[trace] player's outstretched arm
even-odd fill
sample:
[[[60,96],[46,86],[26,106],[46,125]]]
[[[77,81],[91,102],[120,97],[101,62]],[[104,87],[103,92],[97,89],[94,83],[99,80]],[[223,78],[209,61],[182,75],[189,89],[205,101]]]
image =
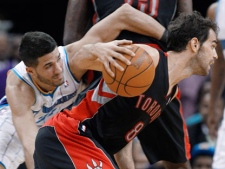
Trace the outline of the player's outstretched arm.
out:
[[[128,4],[123,4],[123,5],[111,14],[93,26],[87,33],[82,40],[84,41],[95,42],[107,42],[112,40],[116,38],[122,30],[127,30],[145,35],[153,37],[159,40],[160,40],[165,30],[165,28],[153,18],[146,14],[132,7]]]
[[[225,60],[223,56],[222,49],[220,44],[217,45],[217,50],[218,58],[215,62],[212,68],[211,79],[210,99],[209,110],[207,120],[207,124],[209,129],[209,133],[212,139],[218,138],[217,137],[217,133],[220,123],[221,119],[221,115],[217,113],[218,108],[217,104],[219,99],[222,97],[222,93],[224,89],[225,83],[225,69],[224,64],[225,66]]]
[[[81,40],[71,44],[66,47],[69,54],[70,61],[73,73],[77,74],[78,80],[83,74],[87,70],[83,70],[82,71],[81,65],[84,69],[83,64],[87,65],[87,63],[92,63],[88,65],[93,67],[84,67],[87,69],[101,70],[102,66],[96,61],[101,61],[110,75],[113,76],[111,69],[109,67],[109,62],[118,68],[121,67],[115,63],[112,57],[117,57],[121,60],[127,64],[127,60],[118,53],[123,53],[131,55],[131,51],[127,50],[128,49],[122,47],[118,47],[119,45],[124,44],[131,44],[131,42],[121,42],[110,46],[110,48],[102,48],[102,50],[106,50],[107,55],[101,55],[100,48],[95,48],[100,46],[98,45],[93,45],[94,43],[101,42],[108,42],[116,38],[122,30],[127,30],[135,32],[154,37],[157,39],[161,39],[162,36],[166,29],[154,19],[148,15],[135,9],[127,4],[121,5],[121,7],[101,21],[94,25]],[[94,59],[99,58],[94,62],[85,62],[85,58],[81,58],[82,62],[79,62],[78,56],[85,56],[84,54],[80,54],[85,51],[80,50],[80,48],[85,48],[90,53],[85,55],[93,58]],[[72,65],[76,62],[77,63],[83,63],[78,65]],[[105,57],[109,59],[103,59],[102,57]],[[90,58],[86,61],[91,61]],[[90,45],[83,47],[88,44]],[[81,70],[76,70],[80,68]]]
[[[111,70],[109,64],[114,65],[113,66],[122,71],[123,71],[123,68],[113,59],[116,58],[128,65],[130,64],[130,61],[121,54],[125,54],[133,56],[136,55],[129,49],[129,45],[128,47],[122,46],[120,45],[128,45],[132,44],[132,41],[126,40],[116,40],[107,43],[103,43],[87,44],[88,45],[83,44],[79,41],[73,44],[66,47],[69,58],[70,68],[76,78],[79,80],[85,72],[89,69],[93,70],[102,71],[103,66],[104,66],[107,72],[112,76],[114,76],[114,74]]]
[[[23,146],[25,155],[25,159],[26,165],[28,169],[33,169],[34,167],[33,155],[34,151],[34,147],[35,139],[38,129],[35,122],[33,115],[30,108],[33,104],[35,101],[35,99],[33,91],[28,85],[18,78],[16,76],[12,71],[8,75],[7,79],[6,92],[7,100],[10,106],[12,113],[12,118],[16,131]]]
[[[217,50],[218,59],[217,59],[212,67],[211,80],[210,99],[209,109],[207,119],[207,123],[209,130],[209,134],[213,140],[214,139],[217,138],[217,133],[219,125],[220,125],[221,115],[218,115],[217,111],[218,109],[217,104],[216,104],[221,97],[222,97],[222,93],[225,85],[225,69],[224,64],[225,66],[225,61],[223,53],[221,44],[219,43],[217,46],[216,50]],[[218,9],[217,2],[216,2],[212,4],[211,4],[207,11],[207,17],[211,18],[213,20],[217,19],[216,18],[216,10]],[[220,34],[222,30],[225,30],[225,27],[224,28],[220,26],[219,22],[220,32],[218,33]],[[221,11],[219,12],[223,12],[225,11]],[[221,24],[223,25],[225,26],[225,24]],[[221,15],[224,16],[224,14]],[[219,35],[218,36],[219,39]]]
[[[88,0],[69,0],[67,5],[66,18],[65,16],[64,32],[63,39],[64,45],[66,45],[81,39],[92,25],[92,18],[94,14],[94,10],[93,6],[92,1]]]

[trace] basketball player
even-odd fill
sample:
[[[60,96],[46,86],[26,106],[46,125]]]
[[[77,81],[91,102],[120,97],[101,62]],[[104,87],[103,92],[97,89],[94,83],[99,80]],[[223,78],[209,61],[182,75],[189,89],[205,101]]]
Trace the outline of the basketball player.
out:
[[[81,65],[89,64],[87,67],[96,66],[101,67],[98,63],[93,64],[98,57],[102,62],[103,64],[108,65],[108,57],[112,56],[121,58],[122,57],[115,52],[123,52],[133,54],[123,48],[116,48],[114,47],[120,44],[130,44],[131,42],[126,40],[114,42],[105,45],[99,44],[99,46],[84,46],[82,49],[82,41],[63,47],[56,47],[55,41],[45,33],[37,32],[33,32],[24,34],[20,47],[20,55],[23,61],[16,66],[8,75],[6,92],[7,94],[7,98],[10,108],[9,107],[6,101],[6,97],[1,101],[5,104],[1,108],[1,132],[0,132],[3,143],[5,142],[7,138],[14,139],[16,140],[14,141],[10,140],[6,143],[10,144],[3,149],[4,144],[1,145],[1,149],[6,152],[1,160],[5,168],[16,168],[24,159],[24,155],[20,144],[15,142],[18,141],[17,135],[18,135],[27,153],[31,154],[24,154],[32,157],[34,141],[37,130],[50,116],[64,108],[69,108],[73,102],[78,90],[80,80],[85,70],[80,68]],[[10,123],[11,119],[10,107],[13,113],[12,118],[17,132],[17,134]],[[9,159],[5,154],[13,155],[13,159]],[[75,54],[80,47],[81,49],[76,56]],[[28,160],[26,165],[31,168]],[[90,56],[88,59],[81,56]],[[33,43],[29,42],[31,38],[34,42]],[[79,56],[83,60],[82,63],[79,59]],[[8,133],[2,129],[8,129]],[[92,55],[92,51],[97,54]],[[104,53],[105,51],[105,55],[100,55]],[[127,60],[121,59],[125,62]]]
[[[216,107],[218,101],[222,96],[224,99],[224,93],[223,93],[225,85],[225,30],[225,24],[224,20],[225,12],[225,0],[219,0],[219,1],[211,5],[208,10],[208,16],[213,19],[218,23],[219,29],[218,37],[220,44],[219,42],[218,49],[218,59],[213,67],[212,71],[212,75],[211,80],[212,78],[211,93],[211,100],[209,105],[208,120],[209,133],[212,139],[216,139],[217,138],[216,142],[215,155],[214,153],[212,168],[215,169],[223,169],[225,165],[225,160],[224,162],[225,154],[225,145],[224,141],[225,137],[224,138],[225,128],[225,111],[222,116],[224,117],[222,119],[217,117],[222,117],[216,113],[217,105]]]
[[[5,138],[0,140],[1,151],[0,162],[1,168],[13,169],[17,168],[19,164],[23,162],[25,155],[27,168],[33,168],[33,161],[34,141],[38,128],[52,115],[65,108],[70,108],[75,99],[81,78],[86,69],[91,68],[101,70],[102,66],[101,61],[110,72],[112,73],[108,66],[109,62],[113,64],[120,69],[112,57],[119,58],[128,64],[126,59],[124,59],[120,53],[134,54],[126,47],[121,47],[120,44],[131,44],[131,41],[125,40],[119,40],[108,43],[102,43],[92,44],[101,41],[109,41],[117,36],[122,29],[127,29],[133,31],[143,31],[150,36],[152,35],[152,30],[143,26],[147,24],[154,29],[153,34],[158,36],[154,37],[160,39],[165,29],[159,24],[141,12],[127,5],[102,21],[104,25],[108,25],[111,19],[117,20],[117,24],[112,25],[110,34],[101,31],[102,29],[101,25],[96,24],[89,32],[86,36],[79,41],[68,45],[64,47],[57,47],[55,41],[47,34],[40,32],[33,32],[25,34],[20,47],[20,52],[23,62],[19,63],[9,74],[7,80],[7,95],[8,103],[5,96],[1,101],[0,118],[1,125],[0,138]],[[143,19],[134,18],[131,14],[141,17]],[[24,148],[25,153],[22,152]]]
[[[169,22],[173,19],[176,12],[185,12],[190,13],[192,10],[192,0],[148,0],[144,1],[138,0],[130,1],[110,0],[106,1],[96,0],[92,1],[88,0],[69,0],[68,5],[64,33],[64,42],[67,44],[82,37],[87,29],[93,24],[88,23],[91,21],[93,16],[94,23],[101,20],[115,10],[124,3],[128,3],[137,9],[149,15],[149,17],[156,19],[160,24],[167,28]],[[181,167],[186,168],[190,167],[189,161],[190,157],[190,146],[188,138],[186,125],[181,112],[181,106],[178,100],[174,99],[167,107],[160,117],[158,118],[150,125],[138,135],[145,153],[151,164],[161,160],[163,160],[164,165],[171,169],[177,169]],[[117,39],[130,39],[135,43],[144,43],[158,48],[167,51],[166,44],[167,35],[166,32],[160,41],[151,37],[128,31],[122,31],[122,32]],[[120,152],[119,158],[116,157],[118,165],[122,168],[128,168],[134,167],[132,160],[131,153],[128,148],[125,152]],[[179,155],[175,154],[173,158],[172,151],[178,151]],[[157,131],[157,135],[151,133]],[[174,123],[174,119],[176,119],[177,123]]]
[[[139,46],[144,48],[150,55],[153,59],[156,70],[154,81],[147,91],[138,96],[129,98],[118,96],[109,89],[102,78],[95,90],[90,90],[86,92],[86,97],[76,106],[69,110],[65,110],[55,115],[49,120],[39,130],[36,139],[34,156],[36,168],[46,169],[51,168],[71,169],[76,168],[82,169],[101,168],[107,169],[118,168],[110,158],[110,155],[114,154],[120,151],[142,130],[158,117],[166,106],[177,95],[177,85],[180,81],[193,75],[208,75],[211,65],[217,57],[216,49],[217,41],[216,33],[217,31],[217,25],[210,20],[203,17],[196,11],[191,14],[182,14],[172,22],[171,21],[168,30],[169,34],[168,39],[168,52],[166,53],[144,44],[139,44]],[[110,31],[110,27],[116,22],[109,22],[105,27],[105,31]],[[99,22],[98,26],[104,26]],[[169,152],[175,154],[178,152]]]

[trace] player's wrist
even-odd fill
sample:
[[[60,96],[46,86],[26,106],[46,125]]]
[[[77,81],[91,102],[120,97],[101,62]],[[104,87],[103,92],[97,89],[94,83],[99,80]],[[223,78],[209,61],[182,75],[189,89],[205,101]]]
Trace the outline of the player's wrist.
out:
[[[163,33],[162,38],[161,36],[160,41],[167,43],[168,35],[168,30],[166,28],[165,31]]]

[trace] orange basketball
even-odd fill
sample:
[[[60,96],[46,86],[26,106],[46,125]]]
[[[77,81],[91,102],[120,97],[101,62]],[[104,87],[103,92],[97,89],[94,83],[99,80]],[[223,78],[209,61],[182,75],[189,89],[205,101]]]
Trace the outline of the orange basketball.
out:
[[[130,97],[138,96],[139,95],[145,92],[150,86],[151,85],[155,75],[155,67],[152,59],[150,55],[142,48],[136,45],[132,45],[133,49],[132,50],[135,54],[134,58],[125,54],[123,55],[131,61],[131,65],[127,65],[119,60],[117,58],[116,60],[124,69],[124,71],[121,71],[115,68],[114,66],[110,65],[111,70],[114,72],[115,76],[113,77],[112,77],[107,73],[105,69],[103,69],[103,77],[108,87],[114,92],[121,96]]]

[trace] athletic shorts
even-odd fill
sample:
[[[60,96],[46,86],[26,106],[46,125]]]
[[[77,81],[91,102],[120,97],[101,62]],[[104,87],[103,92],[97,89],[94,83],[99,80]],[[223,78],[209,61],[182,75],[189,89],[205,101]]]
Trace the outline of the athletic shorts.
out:
[[[12,116],[11,111],[8,105],[7,104],[5,105],[0,105],[0,164],[4,166],[7,169],[14,169],[18,168],[19,165],[25,161],[23,149],[21,142],[20,142],[14,126],[12,122]]]
[[[147,126],[138,136],[139,139],[144,152],[148,159],[152,165],[158,161],[163,160],[168,161],[174,163],[182,163],[188,161],[190,158],[190,146],[186,124],[183,117],[179,100],[175,98],[168,104],[166,108],[159,117]]]
[[[79,121],[74,119],[63,113],[58,113],[40,128],[36,138],[34,158],[35,162],[35,169],[52,169],[56,168],[65,169],[92,169],[96,168],[101,169],[115,169],[117,168],[110,156],[104,150],[98,142],[92,137],[90,132],[83,126],[79,125]]]

